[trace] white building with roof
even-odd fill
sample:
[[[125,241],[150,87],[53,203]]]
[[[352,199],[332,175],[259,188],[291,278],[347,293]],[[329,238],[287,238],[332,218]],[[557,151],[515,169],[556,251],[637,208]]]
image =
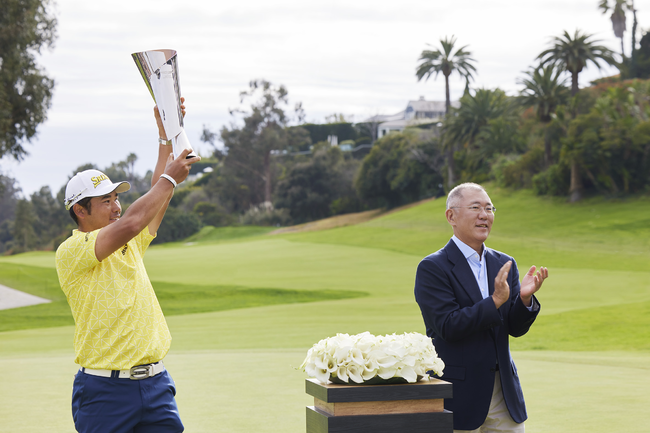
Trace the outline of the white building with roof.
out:
[[[418,100],[408,101],[406,109],[393,115],[377,115],[370,118],[365,121],[371,123],[378,123],[377,130],[377,138],[380,138],[393,131],[402,131],[408,127],[440,122],[444,118],[446,109],[445,105],[445,101],[426,101],[422,95]],[[451,107],[459,107],[459,101],[451,101]]]

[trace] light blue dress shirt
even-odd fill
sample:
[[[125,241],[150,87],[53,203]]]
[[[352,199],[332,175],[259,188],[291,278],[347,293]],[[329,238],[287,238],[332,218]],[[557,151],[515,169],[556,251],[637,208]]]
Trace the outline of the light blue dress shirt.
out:
[[[481,256],[472,248],[453,235],[451,238],[465,257],[474,275],[484,300],[489,296],[487,273],[486,255],[487,249],[483,243],[483,251]],[[533,300],[530,307],[525,307],[531,312],[539,309],[539,305],[533,296]]]
[[[480,255],[472,248],[453,235],[452,239],[458,247],[466,259],[469,265],[472,270],[482,295],[483,299],[489,297],[486,258],[487,249],[484,245],[482,254]]]

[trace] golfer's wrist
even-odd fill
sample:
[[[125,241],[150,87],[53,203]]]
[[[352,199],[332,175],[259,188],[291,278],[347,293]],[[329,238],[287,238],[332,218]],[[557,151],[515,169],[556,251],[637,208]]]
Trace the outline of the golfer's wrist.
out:
[[[169,175],[164,173],[160,175],[160,179],[165,179],[165,181],[171,183],[174,189],[177,187],[177,182]]]

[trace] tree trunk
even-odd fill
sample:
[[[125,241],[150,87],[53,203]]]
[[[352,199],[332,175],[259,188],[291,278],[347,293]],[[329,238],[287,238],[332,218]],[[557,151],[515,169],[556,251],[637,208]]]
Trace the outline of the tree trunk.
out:
[[[264,197],[264,201],[271,203],[271,195],[272,191],[271,184],[271,175],[270,152],[267,152],[265,156],[264,163],[264,178],[265,184]]]
[[[624,45],[624,38],[622,37],[620,38],[621,44],[621,50],[622,58],[623,62],[625,60]]]
[[[447,178],[448,184],[448,188],[450,189],[454,187],[456,182],[455,175],[454,156],[454,152],[452,147],[446,151],[447,166],[448,180]]]
[[[578,92],[579,89],[578,84],[578,73],[576,72],[572,72],[571,75],[572,88],[571,89],[571,96],[575,96]]]
[[[636,58],[636,37],[637,23],[636,10],[634,7],[634,1],[632,0],[631,5],[633,16],[632,38],[631,43],[632,41],[632,46],[630,58],[630,72],[631,78],[637,78],[636,63],[637,59]]]
[[[449,143],[450,147],[446,152],[448,178],[447,181],[449,189],[453,188],[456,182],[455,176],[454,155],[453,144]],[[446,95],[446,106],[445,117],[447,117],[449,113],[450,107],[449,75],[445,75]]]
[[[579,168],[577,161],[573,160],[571,163],[570,188],[570,196],[569,201],[573,203],[578,201],[582,199],[582,183],[580,175]]]
[[[549,131],[549,125],[545,125],[544,143],[544,147],[545,151],[544,156],[545,167],[548,168],[552,165],[553,161],[552,160],[552,154],[551,139]]]
[[[445,75],[446,95],[446,108],[445,115],[448,115],[450,108],[450,97],[449,80],[449,76],[447,75]]]

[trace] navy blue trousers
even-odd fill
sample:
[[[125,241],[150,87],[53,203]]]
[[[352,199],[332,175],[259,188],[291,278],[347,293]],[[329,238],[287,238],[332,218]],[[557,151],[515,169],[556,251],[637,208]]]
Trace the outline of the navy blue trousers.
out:
[[[183,432],[184,428],[180,419],[175,399],[176,390],[174,381],[166,370],[155,376],[140,380],[98,377],[78,371],[74,381],[72,400],[72,412],[76,430],[81,433],[176,433]]]

